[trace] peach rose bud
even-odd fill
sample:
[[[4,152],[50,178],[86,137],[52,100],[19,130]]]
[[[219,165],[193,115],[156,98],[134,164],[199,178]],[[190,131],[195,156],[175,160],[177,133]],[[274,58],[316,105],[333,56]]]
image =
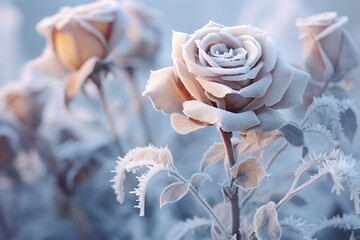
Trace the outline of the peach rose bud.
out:
[[[347,16],[338,17],[336,12],[325,12],[303,19],[298,19],[296,25],[300,28],[301,36],[304,42],[303,45],[303,53],[306,69],[314,80],[321,81],[337,81],[341,80],[353,69],[359,66],[360,58],[360,52],[358,47],[354,42],[351,37],[342,27],[348,20]]]
[[[53,45],[54,51],[57,57],[62,64],[69,69],[74,70],[78,70],[89,58],[94,57],[103,58],[106,56],[108,49],[107,42],[111,34],[112,22],[85,22],[87,27],[82,26],[78,21],[70,21],[60,29],[54,29],[52,33]]]

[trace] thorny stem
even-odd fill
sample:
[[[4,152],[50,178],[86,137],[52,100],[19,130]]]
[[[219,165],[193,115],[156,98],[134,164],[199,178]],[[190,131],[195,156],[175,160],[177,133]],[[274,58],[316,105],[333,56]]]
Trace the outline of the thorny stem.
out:
[[[320,93],[320,96],[324,94],[324,93],[327,89],[329,85],[330,81],[331,80],[327,80],[323,86]]]
[[[123,147],[119,140],[117,131],[116,126],[112,117],[112,115],[105,98],[102,86],[100,84],[96,86],[98,86],[98,90],[100,101],[100,103],[104,111],[113,139],[118,149],[120,155],[123,156],[125,152]]]
[[[227,234],[225,227],[223,225],[212,209],[208,202],[203,198],[201,197],[199,193],[189,182],[189,181],[179,174],[177,171],[173,170],[169,170],[168,173],[170,174],[176,179],[184,183],[189,185],[189,189],[190,191],[193,195],[204,208],[208,213],[214,220],[218,225],[222,231],[226,234]]]
[[[238,194],[238,190],[234,185],[234,180],[230,175],[230,189],[235,189],[233,194],[230,200],[231,211],[232,235],[236,234],[236,237],[238,240],[242,238],[241,237],[239,230],[240,226],[240,216],[239,218],[240,212]],[[229,172],[231,168],[231,167],[235,165],[236,163],[233,148],[229,134],[229,133],[224,131],[220,128],[219,127],[219,132],[224,144],[226,152],[228,162]]]

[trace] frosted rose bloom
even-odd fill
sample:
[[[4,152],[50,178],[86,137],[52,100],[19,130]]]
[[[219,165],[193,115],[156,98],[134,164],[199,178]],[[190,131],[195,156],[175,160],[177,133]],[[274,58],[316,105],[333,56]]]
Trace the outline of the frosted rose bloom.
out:
[[[275,129],[284,124],[284,120],[275,109],[287,108],[301,103],[304,91],[309,75],[285,63],[279,54],[273,42],[264,31],[248,26],[225,27],[214,22],[211,22],[191,35],[173,31],[172,50],[173,66],[152,72],[144,93],[150,98],[155,109],[171,115],[172,124],[175,130],[183,135],[208,125],[216,125],[227,131],[239,131],[252,130],[267,131]]]
[[[303,19],[298,19],[296,25],[300,28],[301,36],[304,42],[303,51],[306,69],[314,80],[325,81],[338,81],[340,80],[353,69],[359,66],[359,62],[360,52],[358,47],[354,42],[349,34],[342,27],[348,20],[347,16],[338,17],[336,12],[325,12]]]
[[[47,38],[47,46],[42,56],[31,64],[31,68],[52,76],[59,78],[68,77],[74,85],[78,85],[83,82],[98,68],[104,63],[112,62],[122,65],[131,58],[140,58],[144,59],[154,55],[158,48],[160,35],[159,19],[157,13],[152,9],[136,3],[127,1],[105,0],[73,7],[64,7],[56,14],[46,18],[39,22],[36,29]]]
[[[73,78],[87,78],[94,69],[97,62],[102,61],[106,62],[111,61],[126,53],[126,45],[125,36],[128,24],[128,17],[117,1],[108,0],[110,1],[99,1],[74,7],[64,7],[57,14],[43,19],[37,26],[37,30],[47,38],[48,45],[43,55],[35,63],[35,67],[45,73],[56,77],[61,78],[68,74]]]

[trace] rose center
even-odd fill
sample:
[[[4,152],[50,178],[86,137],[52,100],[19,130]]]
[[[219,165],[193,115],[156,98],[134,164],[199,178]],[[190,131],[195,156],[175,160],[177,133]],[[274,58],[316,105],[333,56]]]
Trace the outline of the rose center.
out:
[[[246,49],[242,48],[242,47],[234,49],[233,48],[229,48],[226,44],[219,43],[212,45],[209,49],[208,54],[221,66],[226,67],[230,67],[239,66],[245,64],[247,56],[248,53]]]

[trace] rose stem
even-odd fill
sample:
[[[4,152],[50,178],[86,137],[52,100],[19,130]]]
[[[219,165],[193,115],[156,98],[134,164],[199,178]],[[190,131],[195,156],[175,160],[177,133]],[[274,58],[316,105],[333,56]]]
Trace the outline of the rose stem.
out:
[[[320,96],[324,94],[324,93],[327,89],[330,82],[330,80],[327,80],[321,90],[320,95]]]
[[[239,234],[240,223],[239,219],[240,220],[239,216],[240,212],[238,196],[238,190],[235,186],[235,191],[230,199],[231,211],[232,235],[236,234],[236,239],[241,239],[240,232]],[[230,137],[230,133],[224,131],[220,128],[219,127],[219,132],[224,144],[228,161],[229,165],[229,172],[231,167],[235,165],[236,161],[235,160],[232,143]],[[230,181],[230,189],[234,188],[234,179],[230,176],[231,180]]]
[[[152,140],[150,128],[148,124],[147,115],[146,115],[144,106],[139,89],[135,81],[134,72],[133,68],[130,67],[125,70],[127,76],[126,81],[128,82],[132,95],[136,102],[139,109],[140,119],[144,129],[145,133],[146,142],[151,144]]]
[[[107,121],[115,144],[117,148],[120,155],[122,156],[126,155],[123,147],[119,140],[117,131],[115,123],[114,123],[112,115],[105,98],[103,89],[100,77],[100,73],[96,74],[94,74],[90,77],[93,81],[94,83],[97,87],[99,95],[100,103],[106,116]]]

